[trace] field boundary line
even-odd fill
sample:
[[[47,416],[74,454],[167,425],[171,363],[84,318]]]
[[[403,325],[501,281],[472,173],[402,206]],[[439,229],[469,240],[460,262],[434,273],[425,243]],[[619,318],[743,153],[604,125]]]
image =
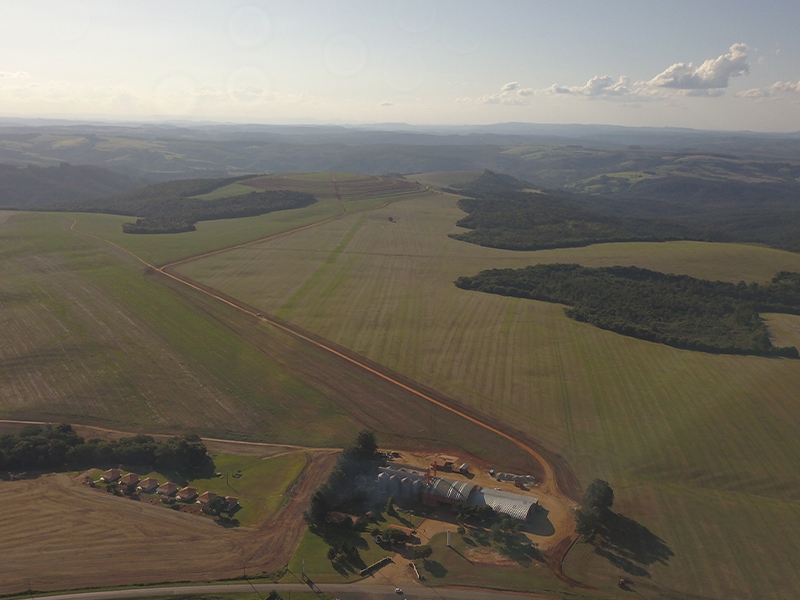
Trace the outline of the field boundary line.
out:
[[[341,448],[329,447],[309,447],[292,444],[288,444],[261,442],[253,442],[242,440],[237,440],[200,436],[203,441],[249,446],[262,447],[289,448],[293,451],[328,452],[335,452],[341,450]],[[55,426],[61,422],[6,419],[0,419],[0,424]],[[100,432],[124,435],[135,435],[139,432],[112,429],[96,426],[77,423],[75,426]],[[143,433],[152,437],[173,437],[177,434],[151,433]],[[271,458],[280,455],[274,455],[269,457]]]

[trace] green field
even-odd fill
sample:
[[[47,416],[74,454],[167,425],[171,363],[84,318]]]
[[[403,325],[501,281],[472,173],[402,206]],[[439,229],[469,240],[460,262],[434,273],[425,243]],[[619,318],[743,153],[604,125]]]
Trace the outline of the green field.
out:
[[[328,395],[305,382],[260,350],[238,336],[211,311],[192,305],[155,275],[144,275],[140,263],[99,241],[70,231],[71,218],[63,215],[20,214],[0,226],[0,268],[3,334],[0,338],[0,413],[6,418],[35,416],[52,420],[105,424],[131,431],[196,431],[226,436],[338,445],[359,427]]]
[[[180,272],[271,313],[279,315],[527,432],[566,456],[585,484],[595,477],[607,478],[617,492],[619,510],[642,525],[639,535],[662,540],[670,552],[662,563],[643,551],[634,553],[633,570],[660,589],[712,597],[781,598],[787,588],[800,586],[800,448],[794,442],[800,422],[796,391],[800,385],[800,364],[790,360],[714,355],[674,349],[610,333],[567,319],[560,306],[458,290],[453,280],[492,267],[519,267],[536,262],[576,262],[590,266],[630,265],[724,281],[767,281],[779,270],[800,271],[800,255],[753,246],[685,242],[610,244],[582,248],[523,253],[484,248],[447,239],[461,213],[453,196],[409,200],[359,216],[348,216],[311,230],[185,264]],[[576,558],[568,567],[602,583],[619,575],[622,570],[603,558],[585,567]]]
[[[236,182],[201,197],[208,200],[219,197],[261,189],[289,189],[314,194],[318,202],[306,208],[280,211],[255,217],[197,222],[197,231],[175,234],[147,235],[124,234],[121,228],[123,223],[130,222],[132,217],[98,214],[70,214],[76,221],[75,230],[86,232],[119,245],[151,264],[161,266],[186,257],[271,236],[289,230],[309,225],[341,214],[343,208],[348,213],[367,211],[387,203],[407,198],[415,192],[401,190],[376,178],[343,173],[336,173],[343,204],[336,198],[330,172],[289,176],[264,176],[247,182],[261,182],[255,187]],[[420,197],[427,197],[429,193],[419,192]]]
[[[334,540],[338,543],[344,542],[357,547],[363,564],[359,563],[358,567],[344,568],[337,569],[326,556],[330,546],[326,541],[307,529],[288,566],[289,572],[282,581],[288,583],[293,583],[296,575],[301,573],[304,563],[307,576],[316,583],[340,583],[362,579],[358,573],[359,569],[369,565],[392,553],[383,549],[376,544],[368,532],[354,532],[337,536]]]
[[[448,187],[456,184],[465,183],[476,179],[481,175],[482,171],[455,171],[451,172],[414,173],[407,175],[405,178],[411,181],[416,181],[423,185],[437,188]]]
[[[234,183],[218,188],[211,192],[194,197],[195,199],[204,200],[215,200],[228,197],[246,194],[257,191],[255,188],[239,183]]]
[[[283,578],[282,583],[292,583],[296,575],[300,573],[304,563],[306,575],[315,582],[343,583],[362,579],[357,570],[368,566],[386,556],[394,556],[393,550],[382,548],[376,544],[370,532],[373,527],[384,529],[390,525],[417,527],[425,519],[421,517],[402,513],[402,519],[384,514],[380,515],[377,523],[368,525],[367,531],[329,532],[325,538],[308,530],[305,533],[288,566],[289,573]],[[326,557],[331,543],[343,543],[357,546],[362,563],[356,569],[354,565],[337,567]]]
[[[618,592],[605,585],[602,593],[572,588],[557,579],[547,566],[519,549],[514,550],[503,544],[497,544],[485,540],[479,541],[469,530],[466,535],[459,535],[454,532],[451,536],[451,546],[447,548],[445,532],[436,535],[429,541],[434,553],[428,561],[416,560],[417,565],[428,586],[458,586],[481,587],[547,594],[566,599],[615,598]]]

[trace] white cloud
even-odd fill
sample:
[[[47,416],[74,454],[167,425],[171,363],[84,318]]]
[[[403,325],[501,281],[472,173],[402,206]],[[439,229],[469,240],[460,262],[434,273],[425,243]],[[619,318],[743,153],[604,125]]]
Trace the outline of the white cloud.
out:
[[[533,88],[521,88],[519,82],[510,82],[502,86],[499,93],[484,96],[477,98],[477,102],[485,104],[527,105],[531,103],[528,97],[534,94]]]
[[[378,105],[385,107],[393,106],[394,105],[393,103],[388,101],[383,101],[385,102],[382,102]]]
[[[29,73],[20,71],[14,72],[4,71],[0,71],[0,78],[12,78],[16,79],[23,78],[29,78]]]
[[[757,99],[772,98],[784,93],[800,93],[800,79],[796,82],[784,82],[778,81],[768,87],[762,88],[754,88],[737,93],[736,97],[752,99]]]
[[[648,86],[688,90],[705,90],[727,88],[730,78],[749,74],[749,66],[747,62],[747,55],[748,45],[741,43],[732,45],[729,53],[722,55],[715,59],[709,59],[703,62],[698,68],[691,63],[676,63],[647,82]]]
[[[544,90],[545,93],[587,96],[623,96],[631,94],[632,92],[629,86],[629,78],[623,76],[615,81],[610,75],[592,77],[584,86],[578,86],[566,87],[555,84]]]
[[[592,77],[585,85],[575,86],[564,86],[556,84],[537,92],[552,95],[568,95],[611,100],[617,99],[641,101],[668,100],[677,96],[702,97],[717,97],[723,95],[730,78],[748,74],[747,52],[750,48],[745,44],[734,44],[728,53],[706,61],[697,68],[693,64],[676,63],[650,80],[631,83],[628,77],[622,76],[616,79],[608,75]]]
[[[777,82],[771,86],[770,90],[777,92],[787,92],[800,93],[800,80],[797,82]]]
[[[724,95],[724,90],[717,88],[712,89],[683,89],[678,91],[678,95],[684,96],[695,97],[719,97]]]

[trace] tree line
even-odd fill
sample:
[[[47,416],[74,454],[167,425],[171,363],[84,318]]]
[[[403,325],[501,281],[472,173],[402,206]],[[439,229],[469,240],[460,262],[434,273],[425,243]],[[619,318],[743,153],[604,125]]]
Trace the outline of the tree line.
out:
[[[213,464],[201,439],[195,435],[176,437],[163,441],[157,441],[149,435],[138,435],[112,440],[93,439],[86,441],[74,431],[68,423],[55,426],[28,425],[17,434],[7,434],[0,436],[0,470],[5,471],[78,469],[90,467],[102,467],[123,464],[150,467],[163,471],[174,472],[188,477],[206,471]]]
[[[196,230],[195,223],[200,221],[238,218],[256,216],[272,212],[305,207],[317,202],[312,194],[282,190],[276,191],[255,192],[208,201],[193,199],[180,199],[169,202],[151,201],[139,207],[136,212],[136,216],[142,216],[136,222],[123,224],[123,233],[173,233]]]
[[[599,212],[582,206],[574,201],[580,196],[569,192],[552,190],[535,193],[528,191],[533,185],[506,175],[497,174],[487,170],[476,180],[451,191],[472,197],[461,199],[457,205],[469,215],[457,221],[457,225],[472,230],[465,233],[449,234],[452,238],[485,246],[514,250],[535,250],[566,247],[578,247],[600,242],[639,241],[660,241],[689,239],[692,233],[688,227],[662,219],[630,217]]]
[[[681,348],[716,353],[800,357],[795,347],[773,347],[768,331],[759,313],[768,312],[800,314],[800,274],[780,272],[766,285],[701,280],[685,275],[670,275],[635,267],[588,268],[575,264],[540,264],[519,269],[494,269],[484,271],[473,277],[460,277],[455,283],[459,288],[569,305],[565,312],[570,318],[625,335]]]

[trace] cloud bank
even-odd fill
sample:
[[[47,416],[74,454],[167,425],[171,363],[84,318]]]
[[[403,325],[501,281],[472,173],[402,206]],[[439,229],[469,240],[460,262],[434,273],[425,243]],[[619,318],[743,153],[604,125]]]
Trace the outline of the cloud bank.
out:
[[[728,87],[730,78],[749,74],[749,66],[747,62],[748,45],[741,43],[737,43],[730,47],[730,52],[713,59],[706,60],[698,68],[691,63],[676,63],[645,83],[650,86],[686,90],[706,90],[724,88]]]
[[[729,52],[712,59],[706,59],[699,67],[691,63],[676,62],[649,80],[632,83],[626,75],[616,79],[610,75],[594,76],[584,85],[568,86],[554,84],[544,89],[536,90],[521,87],[516,81],[505,84],[498,93],[482,96],[477,101],[486,104],[500,104],[521,105],[530,103],[527,97],[536,94],[586,97],[591,98],[641,100],[666,100],[673,96],[708,97],[722,96],[732,77],[749,75],[750,67],[747,61],[749,48],[744,42],[731,45]],[[752,90],[736,95],[746,97],[765,97],[777,91],[800,91],[800,84],[778,82],[768,90]]]
[[[741,98],[758,99],[773,98],[778,96],[782,93],[800,93],[800,79],[796,82],[783,82],[779,81],[766,88],[755,88],[737,93],[736,96]]]

